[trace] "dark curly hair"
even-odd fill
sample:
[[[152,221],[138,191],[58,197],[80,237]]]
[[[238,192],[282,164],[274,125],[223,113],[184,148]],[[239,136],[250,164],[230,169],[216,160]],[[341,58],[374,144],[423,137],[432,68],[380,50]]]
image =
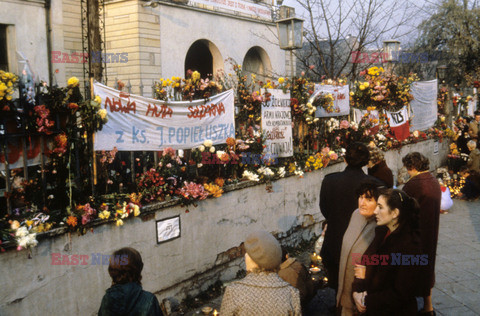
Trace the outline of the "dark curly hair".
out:
[[[142,278],[141,274],[144,265],[141,256],[139,252],[132,248],[126,247],[118,250],[114,252],[110,260],[108,271],[112,279],[112,284],[123,284],[133,282],[140,284]]]
[[[357,198],[365,194],[366,198],[372,198],[372,197],[377,201],[378,201],[379,191],[379,184],[373,180],[371,179],[364,179],[359,185],[356,189],[355,192]]]
[[[402,158],[403,165],[408,169],[406,170],[410,170],[414,169],[420,172],[423,171],[428,171],[429,169],[429,159],[420,153],[418,152],[413,152],[406,155],[406,156]]]
[[[413,231],[418,231],[419,227],[419,218],[420,208],[418,202],[403,191],[396,189],[379,189],[379,195],[384,197],[388,206],[390,210],[398,209],[399,213],[398,222],[399,228],[406,225],[410,227]]]
[[[348,145],[346,151],[345,160],[349,167],[353,167],[360,168],[364,166],[368,163],[370,157],[370,153],[368,147],[363,143],[355,142]]]

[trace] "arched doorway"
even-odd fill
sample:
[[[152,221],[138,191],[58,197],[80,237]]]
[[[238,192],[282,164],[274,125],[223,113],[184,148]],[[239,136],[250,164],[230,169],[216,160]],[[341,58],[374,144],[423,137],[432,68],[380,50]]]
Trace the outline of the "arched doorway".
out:
[[[271,70],[272,68],[270,59],[268,55],[264,49],[260,47],[256,46],[249,49],[244,58],[242,67],[244,71],[247,75],[247,80],[251,81],[251,74],[255,74],[257,80],[265,82],[266,78],[270,76]]]
[[[201,39],[194,42],[190,47],[187,52],[185,60],[184,69],[185,74],[189,69],[193,71],[197,71],[201,73],[201,78],[212,78],[219,69],[223,69],[223,59],[216,45],[209,41],[205,39]]]

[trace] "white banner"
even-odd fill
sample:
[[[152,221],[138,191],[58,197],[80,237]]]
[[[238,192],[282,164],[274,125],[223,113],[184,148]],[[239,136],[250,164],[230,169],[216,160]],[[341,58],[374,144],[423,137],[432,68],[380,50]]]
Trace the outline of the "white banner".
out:
[[[364,116],[369,111],[365,110],[354,108],[354,120],[356,123],[360,123],[361,120]],[[368,118],[372,121],[376,119],[377,121],[377,123],[372,124],[372,127],[375,126],[379,125],[379,119],[380,121],[379,113],[377,110],[373,110],[369,112]]]
[[[331,93],[334,98],[334,112],[327,112],[323,107],[317,107],[315,117],[330,117],[346,115],[350,115],[349,94],[349,85],[340,86],[326,85],[315,84],[315,89],[314,94],[320,91],[324,93]]]
[[[406,106],[404,106],[400,111],[394,112],[385,111],[387,116],[390,127],[396,127],[400,126],[404,124],[408,121],[408,112]]]
[[[418,130],[423,131],[433,126],[437,119],[437,79],[429,81],[414,82],[411,87],[411,92],[414,98],[410,104],[412,113],[412,117],[410,131]]]
[[[199,4],[209,6],[226,10],[230,11],[234,11],[245,14],[254,16],[265,19],[270,20],[272,19],[271,10],[270,8],[264,5],[261,5],[250,2],[239,0],[190,0],[189,3],[198,6]]]
[[[293,156],[292,125],[291,106],[290,93],[283,93],[283,91],[279,89],[267,90],[271,94],[270,101],[262,103],[262,130],[266,137],[266,145],[265,152],[267,156],[280,157],[288,157]]]
[[[235,137],[234,114],[234,94],[232,89],[205,100],[197,100],[190,102],[167,102],[121,92],[98,83],[94,83],[94,93],[102,98],[102,108],[106,108],[108,115],[108,121],[96,135],[95,142],[95,150],[112,150],[114,146],[120,151],[157,151],[169,147],[176,149],[189,149],[200,145],[207,139],[212,140],[213,144],[219,144],[224,143],[228,137]]]

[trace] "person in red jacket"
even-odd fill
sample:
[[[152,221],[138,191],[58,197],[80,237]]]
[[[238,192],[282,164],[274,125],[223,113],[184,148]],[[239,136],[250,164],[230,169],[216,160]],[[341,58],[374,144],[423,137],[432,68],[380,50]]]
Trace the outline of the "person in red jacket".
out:
[[[412,152],[403,157],[402,161],[408,172],[411,178],[407,182],[403,188],[406,193],[417,200],[420,206],[419,225],[420,223],[420,236],[424,253],[428,253],[428,265],[425,266],[425,271],[421,275],[421,282],[418,295],[424,298],[424,306],[422,312],[423,315],[435,315],[433,309],[431,293],[435,282],[435,262],[439,228],[441,197],[441,191],[439,183],[436,179],[429,171],[429,159],[417,152]]]

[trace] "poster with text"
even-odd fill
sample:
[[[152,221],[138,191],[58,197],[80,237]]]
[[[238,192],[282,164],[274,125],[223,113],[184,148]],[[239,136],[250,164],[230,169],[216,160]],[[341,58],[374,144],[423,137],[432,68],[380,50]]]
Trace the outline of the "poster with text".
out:
[[[288,157],[293,156],[292,125],[292,119],[290,102],[290,93],[284,93],[281,89],[268,90],[271,95],[270,100],[262,104],[262,130],[266,137],[266,146],[265,153],[274,157]]]
[[[95,150],[111,150],[115,147],[120,151],[157,151],[170,147],[174,149],[189,149],[200,145],[206,140],[212,140],[213,144],[225,143],[228,137],[235,137],[234,114],[234,94],[232,89],[205,100],[183,101],[163,101],[130,94],[110,88],[99,83],[94,83],[94,93],[102,98],[102,108],[106,108],[108,115],[108,121],[96,135],[95,142]]]

